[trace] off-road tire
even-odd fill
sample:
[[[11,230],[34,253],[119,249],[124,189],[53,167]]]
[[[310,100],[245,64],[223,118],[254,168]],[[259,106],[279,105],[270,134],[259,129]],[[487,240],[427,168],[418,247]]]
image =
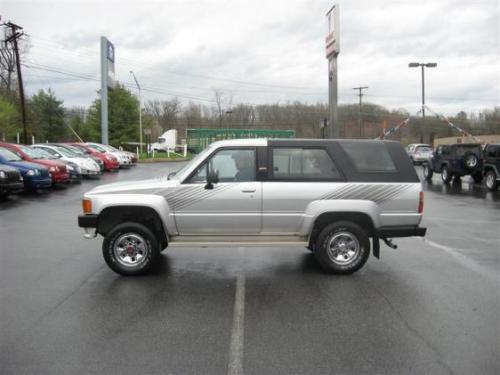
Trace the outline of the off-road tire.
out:
[[[428,181],[431,181],[433,176],[433,171],[428,164],[424,164],[423,167],[423,174],[424,178]]]
[[[159,257],[159,244],[156,238],[149,228],[141,224],[133,222],[126,222],[116,226],[105,235],[102,248],[103,256],[107,264],[112,270],[121,275],[128,276],[140,275],[145,274],[156,264]],[[127,266],[118,260],[115,250],[116,242],[125,235],[136,235],[143,239],[144,249],[147,249],[146,254],[141,262],[135,266],[131,265]]]
[[[499,186],[499,182],[495,179],[497,178],[496,173],[492,170],[490,170],[486,173],[485,178],[485,185],[487,189],[491,191],[495,191],[497,190]]]
[[[441,170],[441,178],[444,183],[449,184],[453,177],[454,176],[450,174],[447,166],[443,166]]]
[[[351,274],[363,267],[369,257],[370,251],[370,243],[369,238],[364,230],[358,225],[352,222],[346,221],[339,221],[328,225],[322,230],[317,238],[314,250],[314,255],[320,265],[326,272],[338,274]],[[335,239],[335,236],[339,236],[343,233],[346,233],[355,238],[359,246],[357,251],[349,262],[342,264],[333,259],[331,250],[329,248],[331,241]]]

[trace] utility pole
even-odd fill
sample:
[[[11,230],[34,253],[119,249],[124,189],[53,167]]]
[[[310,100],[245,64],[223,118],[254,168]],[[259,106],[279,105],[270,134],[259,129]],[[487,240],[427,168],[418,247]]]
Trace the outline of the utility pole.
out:
[[[138,89],[139,97],[139,132],[140,130],[139,136],[140,148],[140,152],[142,155],[143,138],[142,123],[142,99],[141,88],[135,75],[133,71],[131,69],[130,72],[133,77]]]
[[[359,99],[359,105],[358,122],[359,134],[360,138],[363,138],[364,136],[364,128],[362,125],[362,96],[364,95],[362,90],[367,89],[369,88],[366,86],[364,87],[356,87],[352,89],[355,90],[359,90],[359,95],[358,93]]]
[[[22,32],[18,32],[18,30],[23,30],[23,28],[11,22],[7,22],[5,25],[11,29],[12,33],[10,37],[5,40],[5,44],[6,43],[12,42],[16,59],[16,65],[18,80],[18,84],[20,97],[21,111],[23,127],[23,140],[24,144],[28,144],[27,137],[26,110],[25,105],[25,100],[21,68],[19,52],[17,40],[25,34]]]
[[[335,3],[326,14],[327,22],[327,34],[325,39],[326,51],[326,57],[328,60],[328,76],[329,98],[329,113],[330,117],[329,126],[329,138],[339,138],[340,134],[338,120],[338,79],[337,60],[340,49],[340,26],[339,5]]]
[[[412,62],[407,65],[411,68],[416,68],[421,67],[421,77],[422,83],[421,81],[422,89],[422,109],[421,107],[422,114],[422,119],[423,121],[421,129],[420,142],[425,143],[427,137],[425,123],[425,68],[433,68],[437,67],[437,63],[432,62],[430,63],[426,63]]]

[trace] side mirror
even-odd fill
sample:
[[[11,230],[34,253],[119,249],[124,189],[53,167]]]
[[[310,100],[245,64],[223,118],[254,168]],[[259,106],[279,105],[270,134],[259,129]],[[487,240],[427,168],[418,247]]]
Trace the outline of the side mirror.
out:
[[[205,189],[212,189],[214,188],[213,184],[215,184],[219,182],[218,178],[218,174],[217,171],[210,171],[207,176],[207,182],[205,186]]]
[[[175,171],[170,173],[169,173],[167,177],[167,180],[169,180],[176,175],[177,172]]]

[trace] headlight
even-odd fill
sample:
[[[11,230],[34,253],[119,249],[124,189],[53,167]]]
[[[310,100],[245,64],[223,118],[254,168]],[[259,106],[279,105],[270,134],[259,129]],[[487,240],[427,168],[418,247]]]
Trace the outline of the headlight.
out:
[[[26,173],[28,174],[26,175],[33,176],[36,174],[35,170],[30,170]]]
[[[58,171],[58,167],[51,166],[50,168],[49,166],[49,171],[52,172],[56,172]]]
[[[5,179],[7,177],[5,172],[4,171],[0,171],[0,177],[1,179]]]

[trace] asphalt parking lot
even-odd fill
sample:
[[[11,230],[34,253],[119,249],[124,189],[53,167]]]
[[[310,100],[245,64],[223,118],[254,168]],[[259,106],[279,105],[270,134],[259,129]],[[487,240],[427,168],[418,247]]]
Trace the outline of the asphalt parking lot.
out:
[[[180,167],[175,163],[145,165],[51,192],[13,197],[0,203],[0,374],[7,374],[224,374],[333,374],[500,374],[500,192],[492,193],[464,178],[462,183],[444,186],[436,175],[432,184],[424,183],[426,193],[424,226],[428,228],[426,240],[411,238],[398,240],[399,249],[394,251],[383,245],[380,262],[372,257],[364,268],[352,276],[324,275],[307,249],[282,248],[166,249],[157,272],[149,276],[128,278],[118,276],[105,265],[101,253],[101,238],[86,241],[76,223],[82,194],[97,184],[164,175]]]

